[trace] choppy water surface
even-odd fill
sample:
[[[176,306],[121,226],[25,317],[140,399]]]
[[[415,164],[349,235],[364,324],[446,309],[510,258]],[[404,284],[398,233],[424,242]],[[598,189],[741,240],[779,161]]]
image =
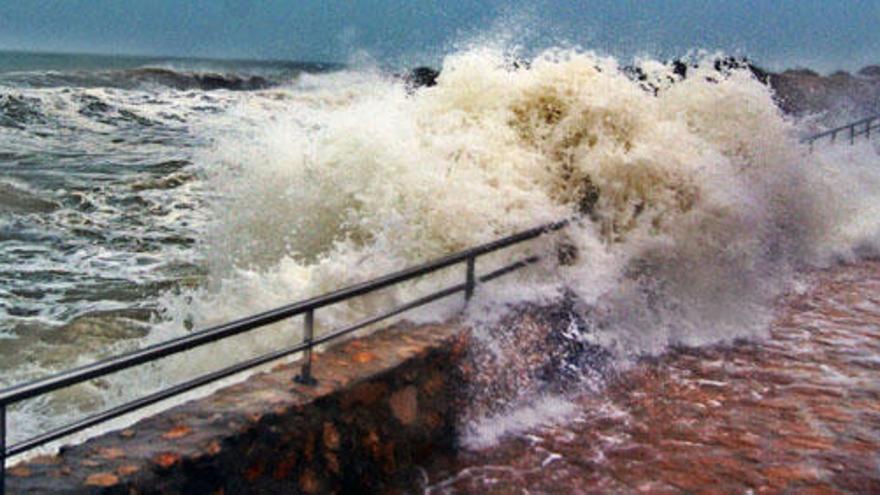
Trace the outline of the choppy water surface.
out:
[[[203,254],[196,248],[210,214],[205,203],[211,196],[204,186],[205,164],[196,155],[211,145],[223,127],[233,125],[223,120],[231,108],[254,101],[271,101],[276,95],[243,90],[295,85],[301,73],[325,70],[319,65],[236,63],[1,53],[0,58],[0,384],[6,386],[91,361],[102,356],[148,342],[154,322],[162,320],[160,298],[202,284],[206,270]],[[99,404],[94,396],[98,389],[76,391],[77,401],[87,409]],[[39,425],[13,416],[13,438]],[[46,406],[33,405],[50,416]],[[239,129],[249,125],[239,119]]]
[[[811,155],[796,139],[802,130],[775,107],[772,93],[747,70],[699,62],[683,80],[670,65],[646,59],[638,71],[621,69],[615,60],[570,50],[550,50],[525,63],[498,49],[476,47],[447,56],[437,86],[416,91],[384,71],[303,64],[113,60],[0,59],[0,385],[8,385],[343,286],[562,217],[576,215],[580,219],[563,233],[512,250],[574,253],[560,264],[557,257],[482,292],[467,316],[477,325],[494,320],[512,305],[557,299],[562,292],[575,301],[580,325],[566,337],[599,346],[619,361],[663,351],[671,344],[702,345],[735,338],[766,336],[774,301],[801,267],[830,264],[875,252],[880,215],[876,214],[880,177],[872,144],[834,148]],[[299,322],[290,323],[16,407],[11,414],[13,441],[90,411],[293,341]],[[329,309],[318,315],[320,329],[407,300],[418,292],[461,277],[457,271]],[[500,342],[485,334],[486,347],[512,355],[527,340]],[[462,309],[448,302],[418,317],[443,318]],[[503,260],[509,253],[481,260],[481,270]]]

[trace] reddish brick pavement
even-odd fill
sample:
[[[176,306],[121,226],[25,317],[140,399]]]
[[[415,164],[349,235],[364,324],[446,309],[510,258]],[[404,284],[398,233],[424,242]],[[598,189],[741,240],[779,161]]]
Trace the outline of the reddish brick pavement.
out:
[[[869,262],[817,274],[817,285],[806,294],[785,301],[766,341],[694,350],[676,350],[653,362],[639,364],[599,395],[576,400],[580,414],[561,426],[548,426],[507,439],[489,450],[461,452],[455,459],[441,460],[427,470],[431,493],[484,493],[796,493],[801,494],[880,493],[880,263]]]

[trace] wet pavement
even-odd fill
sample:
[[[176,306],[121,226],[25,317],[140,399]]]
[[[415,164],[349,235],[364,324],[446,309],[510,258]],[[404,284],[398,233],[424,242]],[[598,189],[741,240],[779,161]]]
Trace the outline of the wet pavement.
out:
[[[559,425],[542,426],[505,438],[489,449],[461,451],[452,458],[436,458],[423,474],[427,493],[475,493],[484,494],[535,493],[796,493],[801,494],[880,493],[880,262],[866,262],[814,274],[815,284],[808,292],[784,300],[767,340],[696,349],[676,349],[659,358],[642,362],[620,375],[604,391],[574,399],[576,412]]]

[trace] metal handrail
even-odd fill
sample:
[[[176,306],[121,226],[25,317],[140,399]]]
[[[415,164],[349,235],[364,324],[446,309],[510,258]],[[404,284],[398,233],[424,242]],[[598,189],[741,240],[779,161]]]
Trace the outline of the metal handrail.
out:
[[[872,131],[880,131],[880,113],[828,130],[818,133],[802,139],[801,142],[809,145],[811,153],[813,150],[814,143],[819,140],[825,138],[830,138],[831,143],[836,142],[838,134],[843,133],[847,134],[851,145],[855,144],[856,137],[863,136],[870,140]]]
[[[314,347],[334,340],[357,330],[412,309],[463,291],[467,302],[472,296],[477,282],[484,283],[539,261],[540,256],[531,256],[479,277],[475,276],[475,263],[477,257],[565,228],[569,219],[533,228],[426,263],[302,301],[213,327],[31,382],[0,390],[0,495],[5,494],[5,462],[8,457],[23,453],[50,442],[235,374],[299,352],[305,352],[305,359],[296,381],[307,386],[317,383],[312,374],[312,352]],[[9,405],[165,357],[176,354],[303,314],[305,316],[303,341],[298,344],[260,356],[145,396],[10,446],[6,442],[6,414]],[[314,312],[318,309],[420,277],[460,263],[467,263],[466,281],[444,289],[316,338],[314,334]],[[872,130],[880,130],[880,114],[803,138],[801,142],[809,145],[812,152],[815,141],[828,137],[834,143],[839,133],[849,131],[850,144],[854,144],[856,137],[863,135],[870,139]]]
[[[310,386],[317,383],[311,373],[313,348],[365,327],[401,313],[463,291],[467,302],[472,297],[476,284],[489,281],[539,261],[540,256],[531,256],[479,277],[474,272],[477,257],[562,229],[570,220],[563,220],[527,230],[416,266],[302,301],[213,327],[31,382],[0,390],[0,495],[4,494],[5,459],[20,454],[47,443],[229,376],[299,352],[305,352],[304,362],[296,382]],[[299,315],[305,316],[303,341],[293,346],[260,356],[148,395],[8,447],[6,440],[6,413],[9,405],[185,351]],[[417,278],[461,263],[467,264],[465,282],[438,291],[375,316],[369,317],[326,335],[314,337],[314,312],[321,308]]]

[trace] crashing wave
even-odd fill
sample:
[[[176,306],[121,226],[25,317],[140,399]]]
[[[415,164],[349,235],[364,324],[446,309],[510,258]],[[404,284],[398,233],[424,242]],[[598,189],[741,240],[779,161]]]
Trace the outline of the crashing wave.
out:
[[[421,86],[373,70],[307,75],[271,91],[205,93],[200,91],[158,92],[54,88],[43,92],[43,107],[56,109],[82,129],[94,129],[95,141],[117,154],[115,138],[139,145],[168,129],[144,124],[127,135],[100,123],[129,109],[152,122],[182,123],[209,148],[188,159],[198,170],[169,169],[161,178],[141,177],[127,184],[126,193],[152,198],[170,226],[208,216],[194,259],[205,260],[206,277],[159,296],[162,318],[141,343],[158,341],[364,280],[549,221],[577,216],[566,232],[478,260],[480,272],[521,254],[567,252],[564,264],[551,256],[541,265],[479,289],[466,315],[490,350],[500,348],[487,330],[512,306],[571,298],[580,345],[564,341],[554,369],[581,365],[575,357],[597,346],[614,357],[659,352],[671,344],[697,344],[762,334],[774,300],[800,266],[877,252],[880,216],[874,213],[880,178],[875,151],[866,145],[810,153],[798,141],[799,127],[776,106],[773,91],[744,66],[717,70],[711,62],[694,64],[683,78],[674,65],[645,59],[628,70],[614,60],[576,51],[552,50],[524,62],[496,50],[477,48],[447,56],[435,83]],[[113,397],[136,395],[139,390],[201,374],[233,361],[279,348],[297,339],[302,322],[288,321],[161,364],[110,383]],[[425,291],[461,281],[459,269],[318,311],[318,330],[413,299]],[[417,320],[442,319],[461,312],[461,298],[452,298],[408,316]],[[170,198],[182,198],[196,185],[199,200],[180,208],[164,207]],[[553,347],[566,327],[547,339],[511,339]]]
[[[710,62],[690,66],[687,79],[677,75],[675,66],[645,59],[637,66],[657,91],[648,91],[613,59],[573,51],[551,50],[524,63],[495,50],[476,49],[447,56],[435,86],[413,91],[402,81],[377,74],[346,90],[345,105],[330,106],[291,101],[289,115],[273,115],[274,121],[223,139],[205,159],[213,164],[210,181],[220,197],[205,247],[211,266],[211,282],[183,306],[172,304],[168,314],[190,314],[201,324],[223,320],[365,279],[506,234],[573,214],[583,217],[565,236],[580,255],[570,266],[546,267],[540,281],[555,288],[564,283],[590,304],[602,307],[605,328],[632,349],[648,351],[671,342],[699,342],[759,333],[770,304],[795,265],[820,261],[850,247],[827,233],[858,222],[866,237],[876,225],[845,214],[840,201],[827,201],[850,170],[846,163],[834,163],[823,170],[796,140],[796,128],[774,103],[774,94],[748,67],[726,66],[721,72]],[[380,304],[379,300],[328,311],[323,317],[328,324]],[[404,299],[410,288],[383,294],[381,303]],[[334,88],[310,96],[328,101]]]

